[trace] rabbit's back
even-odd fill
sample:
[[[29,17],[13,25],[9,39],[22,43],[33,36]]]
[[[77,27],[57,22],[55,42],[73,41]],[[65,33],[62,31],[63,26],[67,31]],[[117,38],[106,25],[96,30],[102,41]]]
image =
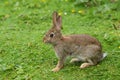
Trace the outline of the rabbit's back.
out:
[[[91,36],[85,34],[82,34],[78,35],[71,35],[67,37],[70,37],[75,44],[79,44],[84,46],[94,44],[92,45],[97,45],[101,47],[101,43],[95,38]]]

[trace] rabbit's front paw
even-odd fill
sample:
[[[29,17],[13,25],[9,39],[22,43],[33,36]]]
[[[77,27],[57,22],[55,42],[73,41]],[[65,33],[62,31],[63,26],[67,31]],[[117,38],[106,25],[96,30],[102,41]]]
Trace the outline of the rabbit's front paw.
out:
[[[61,69],[60,68],[56,67],[52,69],[53,72],[57,72]]]

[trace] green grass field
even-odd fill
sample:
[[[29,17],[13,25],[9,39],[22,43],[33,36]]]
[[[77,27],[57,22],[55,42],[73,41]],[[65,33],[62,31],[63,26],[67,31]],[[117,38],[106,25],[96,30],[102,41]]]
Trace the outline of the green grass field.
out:
[[[75,1],[73,0],[0,0],[0,80],[120,80],[120,5],[120,1],[118,0],[114,3],[109,1],[110,0],[105,0],[105,1],[96,5],[91,4],[93,5],[86,7],[85,8],[84,4],[79,4],[75,5]],[[52,72],[51,69],[54,68],[57,63],[57,58],[55,55],[51,45],[45,44],[42,41],[44,35],[50,28],[52,24],[52,15],[53,11],[58,11],[59,13],[62,17],[63,24],[63,28],[62,32],[64,35],[73,34],[88,34],[93,36],[97,38],[101,42],[103,47],[103,51],[108,53],[108,55],[101,63],[96,66],[93,66],[82,70],[78,67],[82,64],[80,63],[69,63],[70,59],[66,60],[65,65],[63,69],[56,73]]]

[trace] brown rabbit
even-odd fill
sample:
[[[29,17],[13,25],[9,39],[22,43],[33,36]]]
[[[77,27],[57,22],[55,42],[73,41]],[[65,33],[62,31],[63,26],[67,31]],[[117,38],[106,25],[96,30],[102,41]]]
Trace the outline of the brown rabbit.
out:
[[[80,68],[85,68],[90,66],[95,65],[103,59],[103,58],[107,55],[102,53],[102,47],[100,42],[96,39],[88,35],[80,34],[82,35],[75,35],[63,36],[61,32],[62,24],[62,20],[60,14],[59,16],[57,12],[54,12],[53,15],[53,24],[52,28],[48,31],[43,39],[43,40],[45,43],[49,43],[53,45],[55,52],[58,58],[59,59],[57,64],[55,68],[51,70],[55,72],[56,72],[60,70],[63,66],[65,60],[68,55],[69,57],[69,55],[73,57],[73,58],[70,62],[80,61],[85,62],[81,64]]]

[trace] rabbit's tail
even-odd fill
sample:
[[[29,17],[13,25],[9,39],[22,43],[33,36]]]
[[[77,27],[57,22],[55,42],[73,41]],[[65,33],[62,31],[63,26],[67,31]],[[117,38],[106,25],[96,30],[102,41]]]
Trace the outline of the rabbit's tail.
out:
[[[103,53],[103,56],[101,60],[103,60],[107,55],[107,53]]]

